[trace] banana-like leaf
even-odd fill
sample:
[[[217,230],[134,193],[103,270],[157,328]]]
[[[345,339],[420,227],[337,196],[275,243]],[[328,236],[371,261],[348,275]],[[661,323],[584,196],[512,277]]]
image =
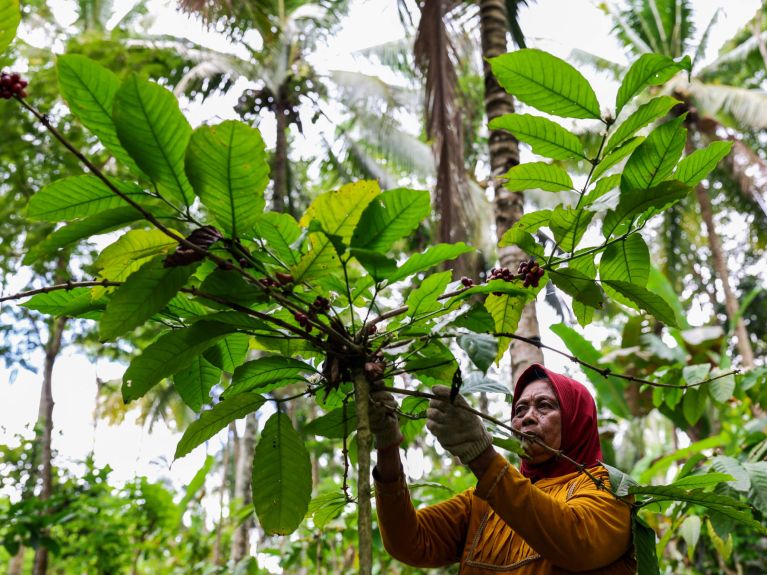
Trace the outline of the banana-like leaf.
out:
[[[491,130],[501,129],[511,132],[517,139],[530,145],[533,153],[553,159],[564,160],[576,157],[585,158],[582,144],[576,136],[557,123],[542,117],[524,114],[508,114],[494,119],[488,124]]]
[[[543,112],[563,117],[600,119],[600,105],[594,92],[586,79],[574,68],[562,60],[548,53],[535,49],[523,49],[496,57],[489,60],[492,70],[500,85],[519,100]]]
[[[18,0],[0,0],[0,53],[4,52],[15,37],[17,28],[20,22],[21,14]]]
[[[670,96],[661,95],[641,105],[627,118],[618,127],[612,135],[605,146],[604,153],[607,154],[634,135],[637,131],[664,116],[680,101]]]
[[[120,86],[120,81],[114,73],[87,57],[77,54],[64,54],[57,57],[56,65],[60,90],[71,111],[101,142],[108,151],[122,164],[128,167],[135,173],[141,173],[136,164],[119,141],[112,115],[114,100]]]
[[[195,130],[186,149],[185,170],[195,191],[225,234],[236,237],[249,233],[265,206],[264,192],[269,180],[269,163],[263,140],[259,131],[236,121],[226,121],[214,126],[201,126]]]
[[[552,192],[568,191],[573,189],[573,183],[568,173],[562,168],[542,162],[531,162],[513,167],[503,176],[506,180],[504,187],[510,191],[524,191],[530,189],[539,189]]]
[[[194,199],[194,193],[184,170],[185,151],[191,135],[191,127],[179,109],[177,101],[171,92],[155,83],[132,76],[125,80],[115,96],[113,117],[120,142],[139,166],[157,185],[159,193],[177,207],[188,208]]]
[[[643,143],[636,149],[627,162],[623,172],[621,183],[621,188],[627,190],[638,190],[650,188],[659,184],[670,175],[683,151],[685,146],[687,131],[684,127],[685,113],[677,118],[666,123],[653,130]]]
[[[695,151],[680,162],[674,174],[674,179],[683,182],[692,188],[702,181],[730,151],[734,142],[724,141],[714,141],[705,148],[701,149]]]
[[[625,76],[616,96],[616,116],[620,113],[626,103],[647,86],[663,84],[681,70],[691,70],[691,61],[688,55],[676,62],[671,58],[658,54],[644,54],[631,65]]]
[[[221,370],[209,362],[203,356],[196,356],[187,367],[173,375],[173,386],[182,399],[193,411],[198,412],[209,399],[210,390],[221,380]]]
[[[410,234],[430,212],[430,196],[428,192],[401,188],[385,191],[372,199],[363,212],[351,238],[351,246],[355,248],[378,251],[384,253],[388,250],[395,241]]]
[[[256,449],[253,464],[252,491],[254,507],[261,526],[268,535],[288,535],[296,529],[306,515],[311,498],[312,484],[311,464],[309,454],[300,437],[293,428],[290,418],[285,413],[277,412],[267,421]]]

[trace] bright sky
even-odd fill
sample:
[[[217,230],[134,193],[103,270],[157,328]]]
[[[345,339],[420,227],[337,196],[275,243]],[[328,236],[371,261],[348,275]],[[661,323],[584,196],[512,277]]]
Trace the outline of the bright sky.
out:
[[[57,464],[82,459],[94,447],[97,465],[108,464],[114,468],[113,479],[124,480],[136,475],[167,476],[169,462],[179,436],[160,424],[150,437],[131,421],[118,427],[111,427],[100,421],[94,435],[93,412],[97,377],[103,380],[121,378],[124,367],[103,362],[93,365],[69,347],[61,354],[54,372],[55,425],[54,448],[58,450]],[[521,25],[533,44],[565,58],[574,46],[620,62],[622,54],[610,32],[610,24],[592,0],[540,0],[521,12]],[[329,68],[349,68],[355,64],[349,52],[392,40],[392,32],[402,35],[394,0],[368,0],[355,6],[342,31],[336,39],[337,46],[324,51],[321,57]],[[16,443],[11,436],[21,432],[28,433],[37,416],[41,376],[22,371],[11,385],[8,370],[0,368],[0,442]],[[696,0],[694,4],[700,33],[719,6],[725,10],[710,39],[709,58],[713,57],[718,47],[752,16],[759,4],[758,0],[717,1],[713,0]],[[214,33],[205,32],[174,13],[168,5],[158,2],[155,31],[161,33],[188,34],[193,40],[226,47]],[[205,448],[201,447],[173,465],[172,474],[175,483],[180,486],[187,483],[203,462]],[[234,117],[231,108],[235,95],[192,109],[193,124],[214,117]],[[612,102],[615,86],[586,72],[587,77],[596,81],[602,105]],[[559,321],[546,310],[540,320],[543,326]],[[558,357],[552,356],[546,359],[554,369],[563,368]],[[544,340],[561,346],[557,338],[544,335]],[[213,451],[218,449],[218,439],[214,439]],[[43,364],[39,355],[38,366]]]

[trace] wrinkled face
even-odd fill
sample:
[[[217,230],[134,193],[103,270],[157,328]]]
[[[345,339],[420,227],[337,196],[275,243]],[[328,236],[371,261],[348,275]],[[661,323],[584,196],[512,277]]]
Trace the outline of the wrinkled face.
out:
[[[561,415],[560,406],[552,385],[547,380],[536,380],[526,386],[515,406],[512,416],[512,427],[521,431],[535,436],[551,447],[557,449],[561,448]],[[537,443],[523,440],[523,445],[530,458],[529,462],[537,466],[554,456]]]

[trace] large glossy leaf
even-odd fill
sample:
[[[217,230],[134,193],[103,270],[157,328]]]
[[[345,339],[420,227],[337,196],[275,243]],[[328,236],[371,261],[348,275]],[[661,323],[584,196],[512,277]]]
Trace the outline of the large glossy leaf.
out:
[[[597,180],[592,190],[585,195],[581,203],[584,208],[588,208],[594,211],[600,211],[601,205],[604,201],[597,203],[599,200],[620,186],[621,174],[613,174]]]
[[[644,140],[644,136],[637,136],[626,141],[620,146],[612,150],[603,157],[595,168],[592,174],[592,179],[595,180],[599,178],[611,168],[622,161],[631,154]]]
[[[390,282],[399,281],[419,272],[424,271],[432,267],[453,259],[463,254],[474,251],[473,247],[468,246],[462,242],[458,242],[453,244],[437,244],[430,247],[424,252],[414,254],[393,273],[389,278]]]
[[[603,253],[599,264],[600,278],[604,280],[613,280],[624,281],[644,287],[648,281],[650,269],[650,257],[647,245],[641,235],[635,233],[621,241],[609,245]]]
[[[243,306],[248,307],[257,302],[265,301],[267,296],[262,288],[246,281],[239,272],[232,270],[225,270],[217,269],[208,275],[199,287],[199,291],[207,295],[215,296],[229,302]],[[202,297],[203,301],[207,306],[228,311],[230,306]]]
[[[91,288],[74,288],[70,290],[59,290],[47,293],[39,293],[20,305],[24,307],[57,317],[61,316],[94,318],[100,317],[100,313],[94,314],[94,311],[103,310],[105,306],[105,301],[93,301]]]
[[[71,220],[91,216],[108,210],[127,206],[126,202],[109,189],[101,180],[91,175],[81,175],[63,178],[45,186],[32,196],[27,207],[27,216],[31,219],[52,222]],[[134,185],[117,184],[123,193],[138,202],[149,197],[144,191]]]
[[[569,267],[583,274],[588,278],[592,280],[596,279],[597,271],[594,261],[594,254],[588,254],[576,258],[569,262]],[[595,308],[585,304],[577,299],[572,299],[573,312],[580,325],[584,327],[590,324],[593,319]]]
[[[266,423],[256,450],[253,462],[252,493],[255,510],[261,526],[268,535],[287,535],[294,531],[302,521],[307,512],[312,490],[312,478],[310,457],[300,437],[293,428],[289,416],[277,411]]]
[[[165,268],[161,259],[155,259],[145,264],[130,276],[114,294],[107,305],[99,324],[99,333],[102,340],[113,339],[143,324],[147,319],[160,310],[174,297],[197,267],[196,265]]]
[[[618,497],[625,497],[628,493],[630,487],[637,485],[637,482],[629,475],[619,469],[606,464],[602,462],[602,466],[608,471],[610,484],[610,491]]]
[[[573,189],[573,183],[568,173],[562,168],[542,162],[531,162],[513,167],[503,176],[506,180],[504,187],[510,191],[522,191],[530,189],[539,189],[552,192],[568,191]]]
[[[607,154],[634,135],[638,130],[659,119],[666,115],[680,101],[672,97],[663,95],[655,98],[638,107],[626,120],[621,123],[609,139],[604,149],[604,153]]]
[[[111,209],[72,223],[58,229],[41,242],[32,246],[22,261],[26,264],[30,264],[41,259],[51,257],[57,250],[89,237],[109,232],[126,224],[143,218],[139,212],[131,207],[124,207]]]
[[[491,68],[500,85],[521,101],[543,112],[563,117],[600,119],[600,105],[593,90],[586,79],[574,68],[559,58],[537,49],[522,49],[490,59]]]
[[[583,372],[597,391],[597,400],[599,405],[607,408],[619,417],[630,417],[630,411],[624,396],[625,384],[618,378],[611,376],[605,377],[601,374],[584,367]],[[549,327],[551,331],[561,338],[570,352],[581,360],[593,365],[599,365],[603,354],[598,350],[576,330],[564,324],[556,324]]]
[[[231,326],[216,322],[200,321],[190,327],[168,331],[144,349],[140,355],[134,358],[123,376],[122,395],[126,403],[141,397],[164,378],[169,377],[189,365],[194,358],[213,345],[220,339],[235,329]]]
[[[474,365],[481,370],[482,373],[486,373],[497,355],[498,349],[498,343],[496,338],[487,334],[477,333],[460,335],[456,340],[457,343],[467,354]],[[461,390],[465,390],[465,385]]]
[[[202,126],[196,129],[192,135],[186,150],[185,165],[186,173],[196,193],[224,233],[233,237],[239,237],[249,233],[265,205],[264,192],[269,180],[269,163],[262,137],[258,130],[236,121],[226,121],[214,126]]]
[[[174,374],[173,379],[174,387],[183,400],[193,411],[198,412],[209,399],[210,390],[220,381],[221,370],[209,362],[203,356],[196,356],[188,366]]]
[[[593,217],[594,213],[581,208],[577,209],[567,208],[560,205],[555,208],[551,214],[549,225],[555,240],[559,246],[564,252],[571,253],[575,251],[577,246],[587,229]]]
[[[356,411],[356,407],[354,402],[350,402],[345,406],[339,407],[307,423],[304,429],[305,433],[311,434],[334,439],[341,439],[356,431],[357,424]]]
[[[491,279],[485,283],[473,286],[452,297],[446,307],[452,307],[454,302],[463,300],[473,295],[479,294],[496,293],[526,297],[530,294],[529,289],[522,286],[522,280],[512,281],[507,281],[503,279]]]
[[[433,274],[425,278],[419,286],[409,294],[406,303],[408,306],[408,317],[415,318],[439,310],[443,307],[437,298],[445,292],[445,289],[451,280],[452,272],[449,270]]]
[[[676,62],[667,56],[656,54],[643,54],[631,65],[620,86],[616,98],[616,116],[620,113],[624,105],[647,86],[663,84],[681,70],[691,70],[691,62],[688,55]]]
[[[357,225],[364,211],[370,202],[381,193],[378,185],[375,181],[365,180],[345,185],[339,189],[321,194],[313,201],[299,223],[304,227],[308,227],[312,220],[317,220],[325,234],[338,237],[344,245],[348,246]]]
[[[524,307],[531,298],[522,296],[496,295],[491,293],[486,299],[484,303],[485,307],[492,317],[494,322],[494,329],[496,333],[515,333]],[[498,337],[498,350],[494,361],[498,363],[508,348],[512,338],[504,336]]]
[[[631,303],[634,308],[639,310],[643,310],[652,315],[665,324],[672,327],[678,327],[677,319],[671,307],[659,296],[645,288],[626,281],[608,280],[602,280],[602,284],[611,288],[618,292]]]
[[[599,309],[604,305],[604,298],[601,290],[594,280],[576,268],[570,267],[563,267],[551,271],[549,276],[551,280],[556,286],[576,300],[588,306]]]
[[[524,114],[508,114],[494,119],[488,124],[491,130],[501,129],[511,132],[517,139],[530,145],[533,153],[553,159],[562,160],[578,157],[585,158],[582,144],[576,136],[557,123],[542,117]]]
[[[64,54],[57,57],[56,63],[60,90],[71,111],[101,142],[108,151],[122,164],[138,173],[138,167],[119,141],[112,115],[114,99],[120,87],[120,81],[114,73],[87,57],[77,54]]]
[[[733,476],[727,473],[711,472],[686,476],[671,483],[670,486],[677,488],[688,489],[701,489],[712,488],[721,483],[733,480]]]
[[[319,279],[341,269],[341,262],[338,254],[332,242],[325,233],[318,232],[309,234],[309,240],[310,248],[308,252],[302,256],[301,260],[294,266],[291,269],[295,282],[300,282]]]
[[[16,31],[20,21],[20,10],[18,0],[0,0],[0,53],[4,52],[16,35]]]
[[[716,401],[721,404],[730,400],[733,396],[736,384],[734,374],[723,375],[716,370],[711,373],[711,377],[717,377],[707,385],[710,396]]]
[[[196,447],[212,437],[231,422],[255,412],[264,404],[265,398],[257,394],[245,393],[218,403],[210,409],[203,412],[198,420],[189,425],[178,444],[175,452],[174,459],[178,459],[188,454]]]
[[[711,467],[718,472],[730,475],[733,479],[730,483],[733,489],[743,492],[748,492],[751,486],[751,482],[750,477],[747,471],[738,460],[732,457],[721,455],[717,455],[711,459]]]
[[[389,278],[397,270],[397,262],[392,258],[386,256],[381,252],[365,249],[351,248],[350,253],[365,269],[376,283]]]
[[[660,573],[656,549],[656,538],[654,530],[647,525],[644,521],[634,514],[632,514],[632,536],[637,562],[637,575],[659,575]]]
[[[537,210],[537,211],[526,213],[510,228],[504,234],[498,242],[498,247],[503,247],[511,245],[517,245],[530,255],[544,257],[544,249],[542,245],[536,242],[532,234],[536,232],[541,226],[547,226],[551,216],[551,210]]]
[[[225,372],[229,373],[233,373],[238,366],[242,364],[247,354],[249,348],[250,336],[245,333],[236,333],[227,336],[219,341],[213,346],[204,352],[203,357],[213,365]]]
[[[686,185],[672,179],[649,189],[622,191],[618,205],[615,210],[609,211],[605,216],[603,222],[603,235],[607,238],[611,237],[614,233],[642,214],[650,215],[661,211],[685,197],[689,190]]]
[[[695,187],[699,183],[709,174],[724,157],[728,155],[734,142],[728,141],[717,141],[711,143],[705,148],[697,150],[682,160],[679,164],[673,176],[675,179],[684,183],[691,187]]]
[[[414,231],[421,221],[430,214],[430,196],[428,192],[401,188],[385,191],[372,199],[363,212],[354,230],[351,240],[352,247],[385,253],[395,241],[408,235]]]
[[[312,373],[316,370],[310,365],[293,358],[277,356],[269,356],[250,361],[237,367],[234,372],[231,385],[225,392],[226,397],[244,392],[255,391],[262,393],[267,393],[277,388],[294,382],[305,381],[307,373]]]
[[[751,488],[749,493],[750,499],[754,505],[763,515],[767,513],[767,461],[759,461],[757,462],[743,462],[743,468],[749,473]]]
[[[292,246],[301,235],[301,230],[297,222],[290,214],[275,212],[266,212],[255,221],[255,232],[258,237],[263,238],[266,242],[268,250],[284,264],[289,266],[298,263],[299,252]]]
[[[123,281],[149,260],[161,254],[165,254],[174,249],[179,244],[167,235],[159,230],[153,229],[151,230],[132,230],[127,232],[103,250],[94,263],[94,267],[100,271],[98,276],[115,281]]]
[[[635,150],[627,162],[623,172],[621,183],[621,190],[639,190],[651,188],[661,183],[670,175],[683,151],[685,146],[687,131],[684,127],[685,114],[666,123],[653,130],[643,143]]]
[[[170,91],[154,83],[131,76],[124,81],[115,98],[113,116],[120,142],[142,170],[154,181],[160,194],[178,207],[189,207],[195,195],[184,171],[185,150],[191,135],[191,127],[179,109],[177,101]]]

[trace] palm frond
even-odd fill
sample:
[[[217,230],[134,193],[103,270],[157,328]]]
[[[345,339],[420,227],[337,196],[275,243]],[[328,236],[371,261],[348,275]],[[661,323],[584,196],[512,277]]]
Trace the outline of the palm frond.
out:
[[[703,68],[699,72],[699,76],[712,76],[716,75],[718,71],[727,66],[735,64],[739,65],[748,60],[750,56],[754,55],[759,53],[759,42],[767,42],[767,29],[759,34],[758,38],[753,35],[744,41],[728,51],[722,54],[715,60]]]
[[[717,22],[722,9],[718,8],[715,12],[711,20],[707,26],[699,42],[692,60],[692,68],[694,69],[696,64],[705,53],[706,49],[707,49],[709,36],[712,29]]]
[[[626,72],[626,66],[622,65],[603,57],[576,48],[571,51],[568,58],[569,61],[576,64],[589,66],[600,72],[608,72],[616,79],[621,79]]]
[[[373,60],[410,79],[415,80],[415,68],[413,64],[412,46],[413,42],[413,38],[409,36],[400,39],[372,46],[352,53],[353,56],[359,55],[369,60]]]
[[[405,87],[401,87],[385,82],[379,77],[356,72],[337,70],[331,70],[329,74],[334,85],[339,91],[339,95],[345,104],[350,107],[376,109],[383,114],[393,108],[402,107],[409,110],[417,110],[420,103],[419,95],[415,90]]]
[[[618,36],[623,38],[631,52],[638,54],[649,53],[654,50],[644,41],[640,35],[630,24],[624,17],[623,13],[609,3],[606,2],[600,6],[613,20],[615,24],[614,30]]]
[[[696,106],[701,110],[712,116],[723,114],[728,115],[745,128],[757,128],[762,129],[767,128],[767,92],[759,90],[752,90],[730,86],[709,84],[694,80],[689,84],[688,91]]]
[[[506,8],[508,25],[513,43],[519,48],[526,48],[525,37],[519,22],[519,12],[521,7],[529,6],[528,0],[506,0]]]

